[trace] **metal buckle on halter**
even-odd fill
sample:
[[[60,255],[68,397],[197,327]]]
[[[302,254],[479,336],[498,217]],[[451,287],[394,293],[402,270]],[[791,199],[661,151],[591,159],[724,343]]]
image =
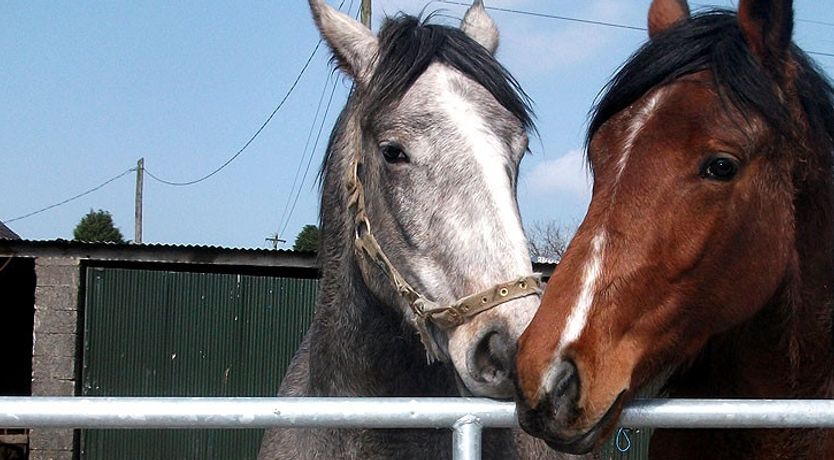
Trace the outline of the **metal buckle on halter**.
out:
[[[370,229],[370,224],[367,216],[365,216],[355,224],[354,229],[355,238],[358,240],[362,238],[366,235],[370,235],[371,230]],[[360,229],[364,227],[364,234]]]

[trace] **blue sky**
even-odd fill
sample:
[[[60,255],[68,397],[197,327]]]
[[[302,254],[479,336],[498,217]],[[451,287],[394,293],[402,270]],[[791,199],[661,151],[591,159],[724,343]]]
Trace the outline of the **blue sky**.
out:
[[[127,239],[133,238],[134,175],[130,174],[85,197],[43,213],[13,222],[7,221],[78,194],[130,168],[143,156],[149,171],[169,181],[189,181],[209,173],[238,151],[276,107],[308,58],[318,38],[304,0],[266,2],[6,2],[0,9],[0,101],[0,196],[0,218],[23,237],[33,239],[70,238],[79,219],[92,208],[109,210]],[[326,48],[322,47],[284,106],[249,148],[225,169],[208,180],[189,187],[170,187],[146,177],[144,192],[144,241],[149,242],[265,247],[264,238],[286,226],[282,236],[291,241],[303,225],[317,222],[318,192],[314,180],[332,124],[345,99],[351,82],[332,72]],[[519,196],[524,222],[556,220],[570,226],[582,219],[590,195],[581,152],[587,113],[597,93],[620,64],[645,40],[645,32],[493,11],[503,37],[498,55],[534,100],[541,137],[531,142],[533,154],[523,162]],[[487,0],[486,5],[643,27],[650,0]],[[834,2],[796,0],[796,40],[804,49],[834,54],[834,26],[818,22],[834,23]],[[459,19],[466,8],[437,1],[413,0],[374,0],[376,24],[384,13],[440,10]],[[302,154],[325,83],[336,77],[334,99],[312,158]],[[281,220],[297,169],[311,161],[311,166],[290,219]],[[816,57],[829,76],[834,75],[834,58]],[[729,0],[715,0],[712,4],[732,6]]]

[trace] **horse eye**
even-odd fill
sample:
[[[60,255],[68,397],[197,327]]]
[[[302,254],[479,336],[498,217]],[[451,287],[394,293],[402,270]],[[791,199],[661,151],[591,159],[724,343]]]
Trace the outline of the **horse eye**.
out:
[[[707,159],[701,169],[701,177],[721,181],[728,181],[735,177],[739,170],[739,164],[738,160],[728,155],[722,155],[718,156],[713,156]]]
[[[396,144],[384,144],[380,146],[380,151],[385,159],[389,163],[405,163],[410,161],[408,157],[403,150],[402,147]]]

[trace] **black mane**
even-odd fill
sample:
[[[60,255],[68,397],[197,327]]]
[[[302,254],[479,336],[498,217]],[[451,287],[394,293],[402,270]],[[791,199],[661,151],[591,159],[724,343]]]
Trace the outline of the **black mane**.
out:
[[[431,16],[422,21],[414,16],[402,15],[386,19],[379,34],[380,47],[378,64],[368,86],[369,115],[377,113],[402,97],[430,64],[437,62],[446,64],[472,79],[489,91],[501,105],[522,122],[524,128],[533,128],[533,117],[529,99],[513,76],[484,48],[459,29],[428,22]]]
[[[776,129],[786,133],[793,132],[793,120],[788,110],[774,90],[774,83],[751,53],[740,30],[735,13],[724,11],[712,11],[693,16],[688,21],[661,34],[648,42],[633,55],[603,90],[603,95],[592,112],[586,144],[607,120],[636,101],[652,88],[672,81],[683,76],[707,69],[711,70],[722,97],[743,112],[755,111]],[[793,44],[791,52],[798,66],[797,91],[802,105],[807,114],[815,144],[830,149],[834,140],[834,90],[824,75],[803,51]]]

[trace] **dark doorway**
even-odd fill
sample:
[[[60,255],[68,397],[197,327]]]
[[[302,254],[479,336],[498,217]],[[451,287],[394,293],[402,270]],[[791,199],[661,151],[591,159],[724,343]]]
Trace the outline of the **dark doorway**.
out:
[[[0,257],[0,319],[0,352],[2,356],[3,377],[0,381],[0,396],[31,396],[33,334],[35,278],[34,259],[18,257]]]
[[[0,396],[31,396],[34,302],[36,279],[33,258],[11,257],[0,257],[0,338],[0,355],[2,359],[0,385]],[[0,460],[22,460],[27,458],[28,436],[27,430],[16,429],[11,431],[0,426]]]

